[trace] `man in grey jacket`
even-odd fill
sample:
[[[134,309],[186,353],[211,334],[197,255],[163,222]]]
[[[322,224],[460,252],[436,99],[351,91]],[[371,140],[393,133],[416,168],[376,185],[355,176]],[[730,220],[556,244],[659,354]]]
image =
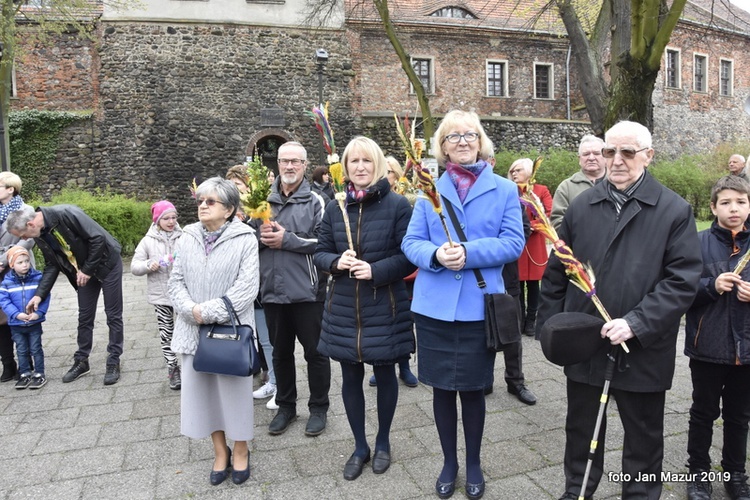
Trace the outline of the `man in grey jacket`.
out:
[[[573,199],[586,190],[594,186],[595,182],[602,178],[605,173],[605,160],[601,154],[601,150],[605,142],[593,135],[584,135],[580,141],[578,153],[580,170],[560,183],[554,193],[553,202],[550,220],[555,229],[559,229],[564,215]]]
[[[296,408],[297,393],[294,351],[296,337],[302,345],[307,366],[310,397],[308,404],[310,414],[304,433],[309,436],[317,436],[325,430],[331,374],[329,359],[318,353],[317,347],[320,335],[324,295],[324,287],[312,259],[317,243],[317,236],[324,208],[323,198],[312,191],[304,175],[306,167],[306,149],[298,142],[287,142],[278,149],[279,175],[272,187],[268,201],[272,208],[273,220],[258,226],[261,285],[261,296],[273,350],[273,362],[277,383],[276,403],[280,408],[269,426],[269,434],[276,435],[284,433],[297,417]]]

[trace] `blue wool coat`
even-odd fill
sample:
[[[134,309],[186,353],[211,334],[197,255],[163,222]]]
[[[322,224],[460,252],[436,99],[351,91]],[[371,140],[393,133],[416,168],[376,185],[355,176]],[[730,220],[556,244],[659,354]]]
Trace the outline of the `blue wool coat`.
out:
[[[412,209],[406,198],[390,191],[388,179],[381,179],[361,202],[351,202],[347,206],[354,248],[358,258],[370,263],[372,271],[372,280],[358,280],[337,269],[336,265],[342,253],[348,249],[343,216],[337,201],[331,201],[325,211],[314,256],[315,266],[332,274],[332,279],[327,293],[318,352],[337,361],[388,364],[407,358],[415,349],[415,345],[408,296],[403,278],[412,273],[415,268],[402,253],[400,246],[407,229]]]
[[[486,293],[497,293],[505,290],[502,272],[504,264],[518,260],[525,243],[521,213],[516,184],[493,173],[491,167],[487,166],[482,171],[462,204],[452,181],[445,172],[437,182],[438,191],[455,209],[457,217],[469,241],[462,243],[466,250],[466,265],[461,271],[451,271],[441,266],[433,268],[433,256],[447,238],[438,216],[429,201],[421,198],[417,201],[407,234],[402,244],[405,255],[420,269],[415,282],[412,310],[416,313],[443,321],[484,321],[484,302],[483,291],[477,285],[473,269],[478,268],[487,284]],[[447,224],[454,242],[459,241],[449,216],[444,209]]]

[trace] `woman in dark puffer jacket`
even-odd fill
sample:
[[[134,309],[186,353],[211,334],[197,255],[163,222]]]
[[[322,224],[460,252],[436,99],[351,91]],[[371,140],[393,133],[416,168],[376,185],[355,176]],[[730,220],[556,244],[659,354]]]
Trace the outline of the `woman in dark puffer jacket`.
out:
[[[408,296],[403,279],[416,269],[402,253],[400,246],[411,216],[411,206],[405,198],[392,192],[387,177],[386,160],[380,147],[369,138],[357,137],[348,144],[342,157],[347,179],[345,204],[349,219],[354,250],[349,249],[342,212],[335,200],[327,206],[320,230],[314,260],[316,267],[332,274],[323,317],[322,331],[318,349],[320,353],[340,362],[342,373],[342,396],[347,415],[355,440],[355,451],[344,466],[344,479],[355,480],[371,457],[365,434],[364,363],[373,364],[377,385],[378,428],[372,467],[375,474],[385,473],[390,464],[390,429],[398,397],[398,385],[394,365],[414,352],[415,346]]]

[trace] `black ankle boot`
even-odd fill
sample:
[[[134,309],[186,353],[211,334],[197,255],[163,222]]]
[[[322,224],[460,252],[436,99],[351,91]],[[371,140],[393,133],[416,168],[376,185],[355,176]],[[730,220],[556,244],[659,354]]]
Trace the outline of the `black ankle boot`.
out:
[[[3,371],[0,377],[0,382],[6,382],[10,381],[14,379],[18,373],[17,368],[15,361],[13,361],[12,364],[3,364]]]
[[[536,312],[533,313],[528,313],[525,319],[524,323],[523,334],[529,336],[535,336]]]

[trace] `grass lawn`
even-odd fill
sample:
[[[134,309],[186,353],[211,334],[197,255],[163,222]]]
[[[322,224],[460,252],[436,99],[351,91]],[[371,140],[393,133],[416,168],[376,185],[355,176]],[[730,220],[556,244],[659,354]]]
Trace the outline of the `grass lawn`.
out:
[[[708,229],[713,221],[711,220],[707,221],[701,220],[697,220],[696,223],[697,229],[699,232],[703,230]]]

